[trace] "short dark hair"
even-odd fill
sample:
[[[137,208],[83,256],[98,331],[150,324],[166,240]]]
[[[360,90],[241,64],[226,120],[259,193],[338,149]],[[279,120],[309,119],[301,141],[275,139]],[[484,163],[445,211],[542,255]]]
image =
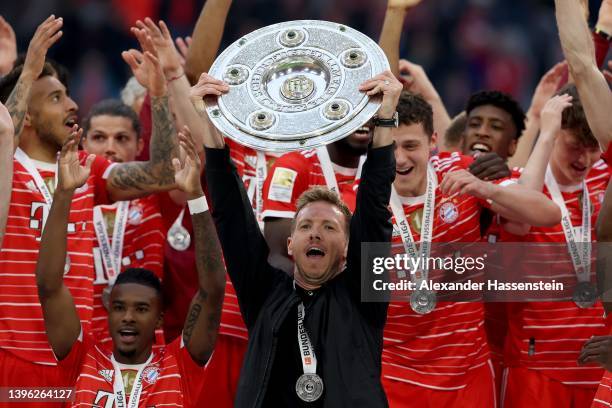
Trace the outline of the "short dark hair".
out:
[[[140,136],[141,127],[138,116],[132,108],[124,104],[121,100],[115,99],[106,99],[95,104],[90,110],[90,111],[83,121],[83,131],[86,136],[91,125],[91,119],[94,117],[104,115],[121,117],[125,117],[131,121],[132,127],[139,138]]]
[[[465,110],[457,115],[451,120],[450,124],[446,130],[444,137],[445,142],[446,146],[460,146],[461,142],[464,135],[465,129],[467,122],[467,116]]]
[[[469,118],[471,111],[480,106],[491,105],[496,107],[508,113],[511,117],[516,129],[515,139],[518,139],[522,134],[525,129],[525,122],[526,116],[523,110],[517,101],[507,94],[499,91],[480,91],[471,95],[467,103],[466,109],[466,114]]]
[[[572,96],[572,101],[570,106],[563,110],[561,127],[562,129],[571,131],[578,139],[583,144],[591,147],[599,145],[591,130],[589,125],[575,84],[567,84],[557,92],[557,95],[567,94]]]
[[[6,75],[0,78],[0,101],[5,104],[16,85],[23,70],[23,65],[15,65],[13,69]],[[52,65],[47,62],[46,61],[41,72],[38,79],[48,76],[53,76],[57,77],[57,72]]]
[[[156,290],[156,291],[160,297],[162,293],[160,279],[151,271],[147,269],[141,268],[129,268],[124,271],[118,275],[114,285],[117,285],[130,283],[134,283],[150,287]]]
[[[45,62],[49,64],[55,71],[55,75],[60,82],[65,86],[67,94],[69,94],[69,72],[67,68],[52,58],[46,57]],[[19,54],[16,59],[13,66],[16,67],[25,63],[25,59],[27,54],[25,52]]]
[[[430,139],[434,132],[433,125],[433,111],[431,106],[422,96],[405,91],[402,90],[397,107],[400,125],[406,125],[421,124],[425,132]]]
[[[352,215],[349,208],[342,200],[338,194],[324,186],[313,186],[301,194],[298,199],[296,205],[296,211],[294,219],[292,221],[292,226],[291,231],[295,230],[295,223],[298,215],[304,207],[311,203],[321,201],[326,202],[335,206],[341,211],[345,218],[345,231],[347,235],[349,234],[351,217]]]

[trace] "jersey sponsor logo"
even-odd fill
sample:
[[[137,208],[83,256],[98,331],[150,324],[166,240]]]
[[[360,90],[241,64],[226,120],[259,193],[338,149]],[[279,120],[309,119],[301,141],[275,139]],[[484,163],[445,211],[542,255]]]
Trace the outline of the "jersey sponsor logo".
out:
[[[268,199],[281,202],[290,203],[292,196],[294,186],[297,175],[297,171],[287,168],[279,167],[275,169],[268,193]]]
[[[458,209],[454,203],[449,201],[444,203],[440,206],[439,213],[440,217],[444,222],[449,224],[454,222],[458,219],[459,213]]]
[[[160,368],[156,366],[151,366],[144,369],[143,374],[143,380],[150,384],[153,384],[158,380],[160,372]]]
[[[114,408],[114,401],[115,403],[114,393],[101,390],[100,389],[97,393],[94,401],[95,407],[104,408]]]

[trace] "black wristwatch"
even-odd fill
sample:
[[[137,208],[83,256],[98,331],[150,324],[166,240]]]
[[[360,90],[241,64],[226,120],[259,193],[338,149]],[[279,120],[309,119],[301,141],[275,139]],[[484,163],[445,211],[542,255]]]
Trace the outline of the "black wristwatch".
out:
[[[375,127],[390,127],[395,128],[399,127],[399,119],[398,112],[396,111],[393,116],[392,118],[388,119],[379,118],[376,114],[373,119],[373,123]]]

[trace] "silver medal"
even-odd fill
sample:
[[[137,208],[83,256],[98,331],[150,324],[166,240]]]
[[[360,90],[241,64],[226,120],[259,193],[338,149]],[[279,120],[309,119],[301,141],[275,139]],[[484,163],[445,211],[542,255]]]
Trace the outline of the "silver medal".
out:
[[[589,282],[578,282],[574,289],[573,297],[572,297],[577,306],[581,308],[587,308],[592,307],[595,303],[597,299],[597,292],[594,286]]]
[[[410,304],[413,311],[419,314],[427,314],[434,310],[437,302],[435,292],[428,290],[416,290],[411,293],[410,300]]]
[[[303,401],[308,402],[312,402],[318,400],[321,396],[323,394],[324,386],[322,379],[316,374],[311,374],[305,373],[300,376],[296,382],[296,392],[299,398]]]
[[[169,230],[167,236],[167,240],[170,246],[174,249],[178,251],[184,251],[189,248],[191,240],[188,230],[181,225],[173,225]]]
[[[66,256],[64,268],[64,275],[65,275],[70,271],[71,265],[71,261],[69,255],[67,254]]]

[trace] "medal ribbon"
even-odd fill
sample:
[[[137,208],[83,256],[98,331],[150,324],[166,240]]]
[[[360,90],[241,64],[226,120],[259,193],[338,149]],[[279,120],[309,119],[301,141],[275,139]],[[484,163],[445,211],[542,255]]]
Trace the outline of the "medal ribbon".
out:
[[[304,374],[316,374],[317,361],[314,350],[304,324],[305,310],[303,302],[299,303],[297,313],[297,337]]]
[[[437,177],[433,168],[429,165],[427,171],[427,183],[425,200],[421,223],[420,250],[417,249],[414,239],[401,202],[398,194],[392,185],[390,204],[395,221],[400,233],[405,252],[413,259],[417,260],[420,256],[423,262],[420,277],[416,276],[416,272],[411,274],[411,281],[419,283],[428,279],[428,267],[427,262],[431,249],[431,243],[433,231],[433,215],[435,204],[435,192],[437,185]]]
[[[109,287],[113,285],[121,269],[121,263],[125,232],[129,210],[129,201],[122,201],[117,203],[117,207],[113,231],[112,244],[109,240],[106,224],[100,206],[94,207],[93,214],[94,228],[99,245],[104,265],[109,283]]]
[[[33,179],[36,186],[43,197],[46,203],[49,207],[52,205],[53,197],[43,179],[38,170],[32,161],[22,149],[17,148],[14,154],[14,158],[23,166]],[[57,166],[58,164],[56,162],[55,181],[56,186],[57,184],[58,171]]]
[[[333,169],[332,164],[327,148],[324,146],[316,148],[317,155],[328,189],[335,192],[340,195],[339,187],[338,186],[336,177]],[[354,180],[360,179],[363,166],[364,161],[365,163],[366,156],[362,155],[360,158],[357,172]]]
[[[153,359],[153,353],[151,353],[150,357],[141,367],[138,371],[130,393],[129,404],[126,404],[125,395],[125,389],[123,380],[119,366],[114,357],[114,355],[111,356],[111,361],[114,368],[114,376],[113,389],[115,397],[115,408],[138,408],[140,398],[142,393],[143,373],[145,369]]]
[[[591,220],[590,213],[591,204],[588,189],[585,181],[583,180],[582,185],[583,189],[581,235],[582,251],[579,250],[576,240],[576,233],[572,225],[570,214],[566,206],[558,185],[551,170],[550,165],[548,165],[546,170],[545,183],[551,195],[552,200],[560,207],[562,215],[561,223],[567,244],[569,254],[571,258],[575,273],[579,282],[590,282],[591,254]]]

